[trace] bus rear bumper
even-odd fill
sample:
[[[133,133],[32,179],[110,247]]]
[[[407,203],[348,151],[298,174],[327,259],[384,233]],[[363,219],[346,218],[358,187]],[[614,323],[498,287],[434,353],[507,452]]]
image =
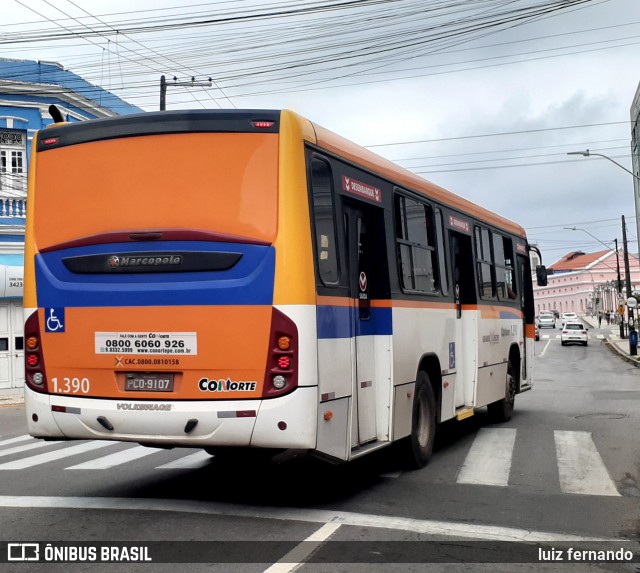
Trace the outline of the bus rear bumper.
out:
[[[157,446],[198,447],[233,446],[293,449],[314,449],[316,444],[317,387],[300,387],[290,394],[282,397],[266,400],[224,401],[149,401],[82,398],[71,396],[40,394],[26,387],[25,392],[25,404],[28,415],[28,432],[35,437],[57,439],[101,439],[138,442]]]

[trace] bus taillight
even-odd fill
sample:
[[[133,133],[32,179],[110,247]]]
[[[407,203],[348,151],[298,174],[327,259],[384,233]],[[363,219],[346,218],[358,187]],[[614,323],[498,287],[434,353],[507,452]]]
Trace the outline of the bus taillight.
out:
[[[32,389],[38,392],[48,392],[42,351],[38,312],[36,311],[30,315],[25,324],[25,379],[28,386]]]
[[[293,321],[277,309],[273,308],[269,348],[269,352],[262,397],[267,398],[276,397],[290,392],[298,386],[298,379],[297,356],[298,352],[297,339],[297,327]]]

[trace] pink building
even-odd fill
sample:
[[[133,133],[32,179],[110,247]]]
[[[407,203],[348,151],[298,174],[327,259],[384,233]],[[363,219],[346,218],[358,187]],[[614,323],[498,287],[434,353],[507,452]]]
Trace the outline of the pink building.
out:
[[[574,312],[579,315],[595,316],[600,312],[614,311],[618,308],[619,300],[617,284],[617,259],[615,251],[605,250],[594,253],[585,253],[581,251],[570,252],[559,260],[548,267],[549,273],[547,286],[541,287],[534,285],[534,292],[536,313],[547,310],[555,310],[559,312]],[[629,254],[630,274],[633,292],[640,287],[640,264],[637,256]],[[620,275],[622,279],[622,297],[626,300],[626,291],[624,257],[621,250],[619,256]]]

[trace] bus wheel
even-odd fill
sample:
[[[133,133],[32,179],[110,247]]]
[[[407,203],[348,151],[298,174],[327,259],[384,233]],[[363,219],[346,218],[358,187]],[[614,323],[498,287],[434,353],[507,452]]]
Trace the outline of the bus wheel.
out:
[[[402,443],[402,459],[410,469],[418,469],[423,467],[428,463],[433,449],[436,425],[436,413],[434,393],[427,373],[420,370],[416,383],[413,405],[411,434]]]
[[[508,422],[512,417],[514,408],[516,391],[516,380],[513,374],[513,367],[511,362],[509,362],[507,368],[505,395],[503,399],[488,405],[488,411],[491,418],[496,422]]]

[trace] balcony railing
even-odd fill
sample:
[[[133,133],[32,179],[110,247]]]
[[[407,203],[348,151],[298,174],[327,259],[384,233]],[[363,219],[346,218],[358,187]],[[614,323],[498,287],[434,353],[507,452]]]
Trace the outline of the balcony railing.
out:
[[[22,198],[6,198],[0,197],[0,217],[11,218],[26,218],[26,199]]]
[[[0,172],[0,217],[5,218],[25,218],[26,212],[27,178],[26,173],[12,173]]]

